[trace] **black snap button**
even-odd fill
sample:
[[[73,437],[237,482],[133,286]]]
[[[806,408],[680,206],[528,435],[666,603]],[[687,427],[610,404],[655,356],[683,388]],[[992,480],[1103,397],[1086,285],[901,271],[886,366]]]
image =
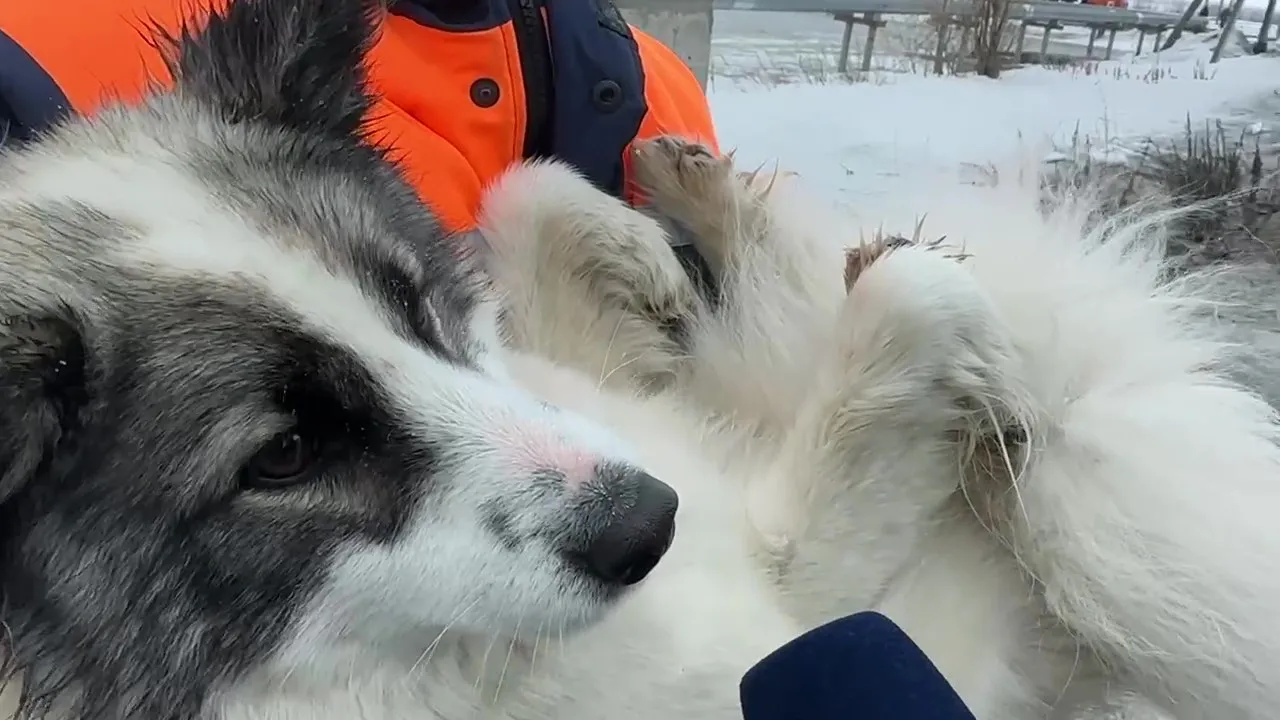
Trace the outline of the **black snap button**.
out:
[[[598,109],[604,111],[611,111],[617,108],[622,102],[622,90],[619,84],[615,81],[606,79],[599,82],[595,85],[592,91],[592,96],[593,102]]]
[[[498,101],[500,94],[500,90],[498,85],[494,80],[487,78],[482,78],[475,81],[470,88],[470,98],[475,105],[481,108],[488,108],[494,106]]]

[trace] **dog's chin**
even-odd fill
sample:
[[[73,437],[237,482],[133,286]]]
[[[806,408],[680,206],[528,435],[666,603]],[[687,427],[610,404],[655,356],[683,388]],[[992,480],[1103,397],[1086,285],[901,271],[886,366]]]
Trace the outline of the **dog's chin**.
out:
[[[645,586],[642,582],[633,586],[622,588],[594,588],[572,602],[566,602],[564,598],[560,598],[554,611],[545,613],[530,613],[503,624],[508,628],[504,634],[519,649],[542,652],[546,650],[548,642],[557,643],[589,630],[604,621],[634,592]]]
[[[584,604],[571,612],[550,614],[542,617],[530,616],[520,619],[511,630],[510,635],[517,644],[532,646],[546,642],[548,636],[563,637],[567,638],[589,630],[606,619],[629,593],[619,593],[608,598]]]
[[[610,607],[596,614],[594,618],[564,623],[533,625],[526,628],[523,624],[519,631],[509,636],[506,643],[499,639],[497,645],[510,647],[512,659],[532,663],[538,657],[544,657],[557,651],[580,634],[588,632],[607,617]]]

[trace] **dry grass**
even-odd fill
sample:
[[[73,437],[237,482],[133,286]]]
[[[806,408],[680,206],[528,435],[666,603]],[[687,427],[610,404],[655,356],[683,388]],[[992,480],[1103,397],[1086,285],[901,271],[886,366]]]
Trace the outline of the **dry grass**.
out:
[[[1054,191],[1083,187],[1102,188],[1108,205],[1103,211],[1124,209],[1142,201],[1158,198],[1197,210],[1177,219],[1169,252],[1188,266],[1199,266],[1224,260],[1273,263],[1280,262],[1280,223],[1275,217],[1280,207],[1280,162],[1265,157],[1259,140],[1228,132],[1221,124],[1194,125],[1188,117],[1182,138],[1172,141],[1150,141],[1126,163],[1100,162],[1090,142],[1077,136],[1048,174],[1047,182]]]

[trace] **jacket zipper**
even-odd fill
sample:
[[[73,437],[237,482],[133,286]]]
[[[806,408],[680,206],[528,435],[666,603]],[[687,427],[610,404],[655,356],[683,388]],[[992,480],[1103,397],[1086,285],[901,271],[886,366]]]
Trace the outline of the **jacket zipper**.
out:
[[[553,86],[550,50],[546,27],[539,0],[509,0],[526,101],[526,128],[523,147],[523,158],[545,157],[550,155],[550,111],[552,103]]]

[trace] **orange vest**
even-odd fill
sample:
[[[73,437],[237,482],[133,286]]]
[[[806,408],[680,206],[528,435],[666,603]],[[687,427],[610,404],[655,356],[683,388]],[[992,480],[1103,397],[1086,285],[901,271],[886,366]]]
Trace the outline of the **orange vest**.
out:
[[[449,230],[472,228],[484,186],[515,161],[531,156],[556,156],[571,162],[600,188],[627,198],[625,160],[630,142],[660,134],[678,134],[715,144],[714,130],[705,97],[693,74],[673,52],[651,37],[626,25],[608,0],[400,0],[387,15],[369,61],[370,82],[378,98],[371,118],[373,138],[389,147],[419,192]],[[68,113],[90,113],[107,100],[137,101],[150,81],[170,81],[148,29],[155,24],[174,30],[181,21],[228,0],[17,0],[0,2],[0,122],[8,121],[10,134],[20,137]],[[448,17],[432,5],[450,5]]]

